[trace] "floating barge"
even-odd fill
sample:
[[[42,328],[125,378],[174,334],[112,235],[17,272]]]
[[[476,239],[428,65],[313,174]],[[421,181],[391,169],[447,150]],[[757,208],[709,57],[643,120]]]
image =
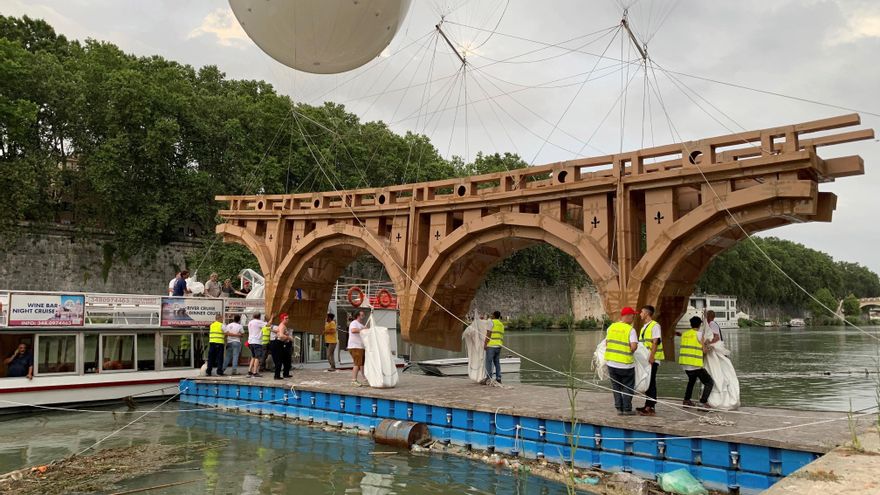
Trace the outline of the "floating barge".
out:
[[[457,445],[559,463],[573,460],[576,466],[628,472],[650,479],[661,473],[685,467],[709,488],[728,493],[757,494],[848,439],[848,426],[845,413],[745,407],[737,413],[720,413],[731,425],[719,426],[699,420],[704,414],[658,404],[656,417],[618,417],[609,393],[579,391],[576,398],[577,417],[573,427],[567,389],[523,384],[487,387],[462,379],[403,374],[397,387],[388,390],[351,386],[349,374],[297,371],[292,380],[276,381],[269,378],[201,377],[180,382],[181,401],[208,406],[348,428],[372,431],[384,419],[410,420],[427,424],[433,439]]]

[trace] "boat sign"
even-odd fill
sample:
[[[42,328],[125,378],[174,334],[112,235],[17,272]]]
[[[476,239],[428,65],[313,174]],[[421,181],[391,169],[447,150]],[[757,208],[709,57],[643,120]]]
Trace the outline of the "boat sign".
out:
[[[161,302],[161,326],[174,327],[209,326],[215,319],[217,314],[222,314],[224,310],[222,299],[169,297],[162,297]]]
[[[9,303],[8,326],[68,327],[77,326],[83,326],[84,322],[85,296],[81,294],[45,294],[11,293]]]

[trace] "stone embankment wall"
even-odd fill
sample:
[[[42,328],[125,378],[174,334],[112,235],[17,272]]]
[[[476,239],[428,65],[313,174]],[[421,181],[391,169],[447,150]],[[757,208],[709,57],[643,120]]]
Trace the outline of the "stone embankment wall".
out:
[[[515,318],[521,316],[548,315],[554,318],[570,314],[577,320],[588,317],[601,318],[604,313],[600,297],[592,285],[579,289],[563,284],[549,285],[530,279],[524,279],[508,275],[492,277],[481,285],[476,294],[472,307],[481,313],[490,313],[497,310],[501,312],[504,318]]]
[[[109,237],[91,234],[87,237],[78,236],[74,230],[58,228],[38,233],[26,232],[0,243],[0,290],[75,291],[113,293],[166,294],[168,283],[174,276],[177,269],[185,266],[184,256],[197,247],[197,243],[173,243],[158,250],[154,256],[136,256],[126,262],[116,259],[107,267],[104,246]],[[106,282],[102,274],[106,270],[107,276]]]
[[[178,268],[185,267],[185,255],[198,247],[198,243],[173,243],[160,249],[152,256],[137,256],[125,262],[115,259],[109,267],[105,265],[105,244],[109,237],[93,234],[84,238],[72,229],[55,228],[47,231],[24,233],[0,243],[0,289],[7,290],[69,291],[88,292],[150,294],[164,294],[169,280],[173,277]],[[492,277],[478,289],[473,306],[481,312],[500,311],[506,317],[543,315],[558,317],[572,313],[576,320],[588,317],[601,318],[603,311],[601,300],[592,285],[579,289],[562,284],[548,285],[534,280],[505,275]],[[380,264],[370,257],[362,257],[349,266],[344,276],[360,278],[381,279],[385,274]],[[106,282],[103,276],[104,269],[108,272]]]

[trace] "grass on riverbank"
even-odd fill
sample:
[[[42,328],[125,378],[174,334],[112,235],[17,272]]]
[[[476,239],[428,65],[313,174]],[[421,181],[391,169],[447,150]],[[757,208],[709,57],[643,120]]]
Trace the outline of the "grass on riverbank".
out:
[[[590,317],[580,320],[576,320],[570,315],[555,317],[543,314],[538,314],[534,315],[523,315],[512,318],[504,323],[507,330],[529,330],[536,329],[545,330],[547,329],[568,331],[571,327],[576,330],[600,330],[606,327],[610,322],[607,318],[607,316],[600,319]]]

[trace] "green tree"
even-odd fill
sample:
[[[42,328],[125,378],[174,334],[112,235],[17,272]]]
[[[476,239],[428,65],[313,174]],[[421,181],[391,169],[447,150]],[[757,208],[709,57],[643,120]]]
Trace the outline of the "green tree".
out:
[[[814,318],[821,317],[833,317],[833,312],[837,311],[838,302],[829,289],[825,288],[821,288],[814,293],[815,300],[810,300],[808,307],[809,307]]]
[[[859,316],[861,312],[860,303],[859,298],[852,294],[850,294],[843,299],[842,309],[845,316]]]

